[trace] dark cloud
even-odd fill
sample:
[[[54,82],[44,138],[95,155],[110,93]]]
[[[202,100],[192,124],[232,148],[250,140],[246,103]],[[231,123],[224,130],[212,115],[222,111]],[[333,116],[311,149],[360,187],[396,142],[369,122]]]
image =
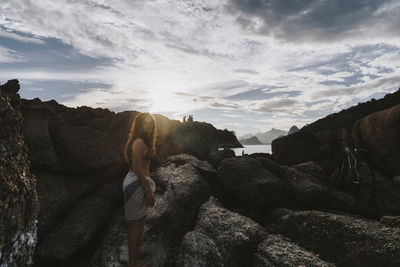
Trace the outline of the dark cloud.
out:
[[[364,26],[378,25],[390,33],[399,32],[400,21],[397,16],[400,12],[399,6],[393,10],[388,10],[372,17],[375,11],[385,3],[390,2],[389,0],[331,0],[327,1],[313,0],[231,0],[227,10],[233,13],[239,12],[237,22],[247,29],[251,28],[261,34],[272,35],[278,38],[294,41],[303,40],[321,40],[326,41],[341,38],[355,33]],[[257,28],[252,25],[251,18],[255,16],[262,19],[264,24]],[[398,20],[394,20],[395,16]]]

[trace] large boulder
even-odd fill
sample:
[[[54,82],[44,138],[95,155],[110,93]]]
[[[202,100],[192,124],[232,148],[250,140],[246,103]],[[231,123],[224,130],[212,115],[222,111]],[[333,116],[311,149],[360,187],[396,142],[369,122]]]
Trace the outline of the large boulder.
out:
[[[183,123],[177,127],[174,133],[172,141],[170,144],[172,150],[176,152],[172,154],[187,153],[193,155],[202,160],[207,159],[210,153],[218,147],[217,130],[215,127],[208,123],[194,121],[196,122],[191,122]]]
[[[327,175],[322,167],[314,161],[310,161],[306,162],[294,165],[292,167],[301,172],[309,174],[318,179],[324,182],[327,182]]]
[[[257,207],[261,208],[266,207],[273,207],[279,204],[279,200],[282,196],[283,190],[283,181],[262,166],[263,165],[257,160],[247,156],[226,159],[221,162],[218,168],[218,178],[221,182],[225,193],[229,199],[231,199],[241,205],[252,207]]]
[[[369,210],[353,197],[350,195],[330,188],[323,182],[320,179],[291,167],[284,167],[284,178],[286,189],[286,196],[293,201],[297,206],[325,210],[339,210],[359,213],[366,214]]]
[[[388,109],[378,112],[373,113],[355,122],[352,133],[354,139],[368,143],[369,153],[369,157],[380,170],[382,172],[390,178],[400,174],[400,104],[399,104]]]
[[[317,211],[293,211],[281,209],[274,212],[273,216],[273,224],[275,232],[285,236],[296,242],[302,247],[315,253],[319,254],[322,259],[333,263],[339,266],[400,266],[400,229],[396,228],[387,227],[376,221],[351,216],[328,213]]]
[[[275,235],[270,234],[263,242],[260,243],[257,253],[254,256],[254,267],[275,266],[285,267],[298,266],[315,266],[332,267],[336,265],[326,262],[321,259],[312,252],[306,250],[295,243],[289,239],[279,234]]]
[[[170,264],[175,261],[177,250],[184,234],[193,228],[199,207],[210,197],[210,191],[206,181],[195,167],[188,163],[180,165],[171,162],[171,163],[161,167],[154,173],[150,175],[154,180],[156,184],[156,188],[163,186],[161,190],[156,189],[155,198],[155,204],[147,216],[142,236],[141,247],[152,251],[151,259],[153,266],[164,266]],[[126,235],[126,223],[121,220],[126,220],[118,215],[107,234],[92,260],[93,266],[125,266],[128,259]],[[115,234],[118,229],[125,229],[123,233]]]
[[[176,266],[252,266],[249,260],[257,250],[258,245],[267,235],[265,229],[251,219],[225,209],[217,199],[211,197],[208,201],[201,206],[198,215],[196,225],[193,230],[185,234],[182,241],[176,263]]]
[[[0,86],[0,197],[0,266],[25,266],[32,263],[32,258],[36,243],[37,217],[39,207],[36,189],[36,180],[30,171],[30,164],[28,157],[22,130],[23,123],[23,119],[19,110],[19,96],[17,93],[20,87],[18,81],[12,80]]]
[[[308,132],[300,131],[287,136],[283,136],[273,140],[271,144],[272,154],[275,160],[281,164],[291,165],[312,160],[315,158],[318,147],[318,141],[314,134]]]

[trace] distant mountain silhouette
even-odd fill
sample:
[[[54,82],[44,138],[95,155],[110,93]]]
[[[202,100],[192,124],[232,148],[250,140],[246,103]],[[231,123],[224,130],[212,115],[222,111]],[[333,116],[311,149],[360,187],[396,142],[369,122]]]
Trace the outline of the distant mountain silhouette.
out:
[[[258,133],[255,135],[258,139],[261,142],[265,144],[271,144],[272,141],[278,137],[287,135],[287,131],[280,130],[278,129],[272,128],[271,130],[263,133]]]
[[[292,126],[289,130],[288,135],[291,134],[295,133],[295,132],[299,131],[299,128],[298,127],[294,125],[295,126]]]
[[[273,128],[270,131],[253,134],[246,134],[238,138],[238,139],[242,140],[244,139],[248,139],[254,136],[263,144],[271,144],[272,141],[277,138],[281,136],[284,136],[288,134],[288,132],[286,131]]]
[[[253,136],[252,137],[244,139],[239,139],[239,142],[243,145],[260,145],[264,144],[260,142],[257,137]]]

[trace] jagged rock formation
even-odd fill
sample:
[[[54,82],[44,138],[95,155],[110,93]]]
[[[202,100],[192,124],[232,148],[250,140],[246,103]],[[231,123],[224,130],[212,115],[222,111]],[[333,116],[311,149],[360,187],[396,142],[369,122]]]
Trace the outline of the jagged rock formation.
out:
[[[17,80],[12,80],[0,87],[0,188],[1,192],[0,197],[0,266],[24,266],[32,263],[32,258],[36,243],[38,203],[36,191],[36,179],[30,172],[30,163],[28,159],[27,152],[22,131],[22,127],[23,119],[19,110],[19,96],[17,93],[19,89],[19,84]]]

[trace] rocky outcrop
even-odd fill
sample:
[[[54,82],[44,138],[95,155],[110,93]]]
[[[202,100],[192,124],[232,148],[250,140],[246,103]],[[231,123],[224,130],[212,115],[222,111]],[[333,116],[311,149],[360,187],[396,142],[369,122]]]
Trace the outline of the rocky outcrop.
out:
[[[151,174],[156,184],[155,205],[147,216],[145,228],[143,233],[142,248],[152,250],[151,259],[153,266],[164,266],[170,264],[175,261],[177,250],[184,234],[193,228],[200,205],[206,201],[210,195],[210,191],[205,179],[200,173],[197,168],[199,167],[212,172],[212,167],[189,156],[182,155],[173,157],[167,159],[167,163],[160,167],[156,172]],[[126,224],[123,216],[117,215],[112,224],[107,234],[92,260],[93,266],[123,266],[127,261]],[[124,231],[117,230],[124,229]]]
[[[30,163],[28,157],[22,130],[23,119],[19,110],[19,96],[17,93],[19,89],[19,82],[13,79],[0,87],[0,188],[1,192],[0,197],[0,266],[25,266],[32,263],[32,258],[36,243],[38,203],[36,188],[36,177],[30,173]]]
[[[273,216],[273,227],[275,232],[285,236],[296,242],[302,247],[317,254],[326,261],[334,263],[339,266],[398,266],[400,263],[400,229],[396,228],[387,227],[376,221],[351,216],[320,212],[321,211],[294,211],[281,209],[274,212]]]
[[[184,235],[176,262],[176,266],[253,266],[249,260],[256,251],[259,243],[264,240],[267,234],[265,229],[252,220],[223,208],[219,201],[212,197],[208,201],[201,206],[194,229]]]
[[[369,158],[372,159],[374,164],[379,167],[380,170],[390,178],[400,174],[400,164],[399,166],[400,158],[400,104],[382,111],[373,113],[355,122],[353,129],[353,136],[356,140],[368,143]]]
[[[217,133],[218,147],[231,148],[239,147],[243,147],[239,141],[237,139],[234,132],[226,129],[223,130],[217,129]]]
[[[294,133],[300,130],[299,129],[297,126],[296,126],[294,125],[289,129],[288,134],[289,135]]]
[[[191,123],[184,123],[178,126],[175,130],[174,135],[169,145],[169,150],[174,152],[173,154],[187,153],[193,155],[202,160],[206,160],[211,151],[217,150],[218,146],[218,141],[215,127],[208,123],[195,121]]]
[[[155,205],[148,215],[142,238],[142,248],[153,251],[150,257],[153,266],[283,266],[304,265],[333,266],[390,265],[398,264],[398,216],[400,212],[399,183],[397,178],[390,180],[376,171],[376,196],[371,206],[358,202],[349,192],[342,192],[334,170],[337,166],[333,155],[340,151],[340,146],[331,140],[337,137],[337,133],[330,131],[307,133],[301,131],[276,141],[274,156],[260,152],[236,158],[231,149],[217,150],[220,146],[236,140],[233,132],[216,130],[211,124],[200,122],[182,123],[156,114],[158,133],[158,158],[151,161],[151,176],[156,184]],[[14,118],[21,126],[0,127],[2,154],[8,157],[1,177],[3,181],[0,207],[5,216],[1,216],[1,240],[18,240],[13,243],[2,243],[0,259],[22,264],[29,262],[36,240],[36,215],[39,220],[35,262],[37,266],[126,266],[128,255],[126,232],[129,225],[124,216],[121,182],[128,170],[122,156],[123,149],[135,111],[115,113],[106,109],[85,107],[69,108],[52,101],[20,100],[24,123],[19,116],[10,117],[13,105],[0,106],[1,124],[11,122],[2,118]],[[31,171],[37,176],[37,190],[41,208],[38,215],[34,194],[34,181],[29,174],[29,163],[24,156],[20,134],[12,135],[8,132],[21,133],[21,128],[25,136],[29,157],[32,161]],[[0,103],[19,104],[15,80],[7,88],[8,99]],[[17,218],[17,223],[5,223],[4,219]],[[17,146],[10,145],[11,136]],[[299,211],[282,210],[282,207]]]

